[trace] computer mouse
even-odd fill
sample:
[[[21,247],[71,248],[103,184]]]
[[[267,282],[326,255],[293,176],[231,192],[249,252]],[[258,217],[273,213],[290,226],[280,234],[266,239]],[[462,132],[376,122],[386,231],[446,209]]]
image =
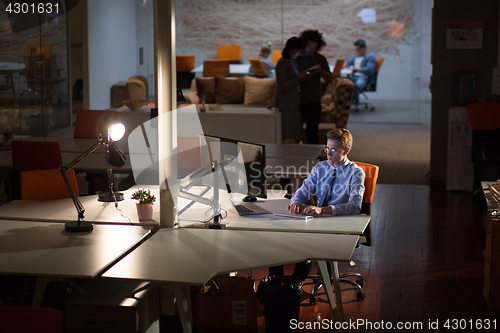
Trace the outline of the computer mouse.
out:
[[[249,195],[245,197],[241,200],[244,202],[253,202],[257,201],[257,198],[254,196]]]

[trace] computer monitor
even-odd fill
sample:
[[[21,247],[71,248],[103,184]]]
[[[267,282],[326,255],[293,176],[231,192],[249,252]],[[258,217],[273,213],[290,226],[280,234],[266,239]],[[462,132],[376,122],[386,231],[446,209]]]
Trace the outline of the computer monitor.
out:
[[[264,145],[219,137],[211,135],[200,135],[201,157],[202,165],[214,161],[231,161],[237,158],[240,151],[243,158],[246,180],[246,194],[257,197],[267,198],[267,185],[265,171],[266,166],[265,149]],[[237,170],[233,170],[229,167],[225,167],[226,173],[237,172]],[[207,149],[203,149],[204,142],[205,140]]]

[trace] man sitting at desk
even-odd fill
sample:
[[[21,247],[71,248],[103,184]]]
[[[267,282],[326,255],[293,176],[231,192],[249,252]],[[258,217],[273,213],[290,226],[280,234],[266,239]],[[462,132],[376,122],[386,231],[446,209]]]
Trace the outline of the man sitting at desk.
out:
[[[353,141],[351,133],[346,129],[340,128],[332,130],[327,133],[327,144],[324,150],[327,154],[327,161],[322,161],[316,164],[309,175],[304,181],[302,185],[293,195],[288,208],[290,212],[300,214],[347,215],[359,214],[362,204],[362,200],[364,192],[364,181],[365,175],[363,169],[358,166],[346,157],[351,150]],[[318,206],[311,205],[302,209],[302,205],[311,198],[312,195],[316,195],[318,199]]]
[[[317,163],[304,181],[302,186],[293,194],[288,209],[291,213],[302,214],[329,215],[354,215],[360,213],[365,188],[364,184],[365,174],[362,169],[346,157],[351,150],[353,141],[351,133],[346,129],[340,128],[332,130],[327,133],[327,144],[324,149],[327,154],[328,160]],[[315,262],[310,261],[296,264],[293,275],[299,277],[304,281]],[[283,275],[283,266],[269,267],[269,275]],[[317,206],[311,205],[301,208],[315,194],[318,200]]]
[[[359,39],[354,44],[356,48],[356,54],[344,62],[343,67],[347,67],[352,68],[353,75],[349,77],[354,83],[355,85],[353,100],[354,104],[359,102],[359,92],[371,84],[374,79],[377,62],[376,56],[371,52],[367,51],[367,47],[366,43],[363,39]]]

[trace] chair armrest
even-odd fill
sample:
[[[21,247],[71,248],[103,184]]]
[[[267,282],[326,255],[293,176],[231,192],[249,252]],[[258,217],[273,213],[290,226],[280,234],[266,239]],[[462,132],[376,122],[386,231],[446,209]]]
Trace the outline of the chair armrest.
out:
[[[351,80],[344,78],[336,78],[332,83],[331,94],[332,100],[328,108],[325,108],[322,114],[321,122],[334,123],[337,128],[346,128],[354,93],[354,84]]]
[[[190,104],[199,104],[200,102],[200,100],[198,94],[195,92],[188,92],[183,94],[185,99],[186,99],[186,102]]]

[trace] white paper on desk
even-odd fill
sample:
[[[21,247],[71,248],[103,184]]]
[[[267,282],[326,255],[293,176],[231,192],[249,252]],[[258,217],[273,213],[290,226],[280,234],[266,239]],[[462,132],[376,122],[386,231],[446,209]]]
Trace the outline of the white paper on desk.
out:
[[[500,95],[500,69],[496,68],[492,70],[492,89],[491,93],[496,95]]]

